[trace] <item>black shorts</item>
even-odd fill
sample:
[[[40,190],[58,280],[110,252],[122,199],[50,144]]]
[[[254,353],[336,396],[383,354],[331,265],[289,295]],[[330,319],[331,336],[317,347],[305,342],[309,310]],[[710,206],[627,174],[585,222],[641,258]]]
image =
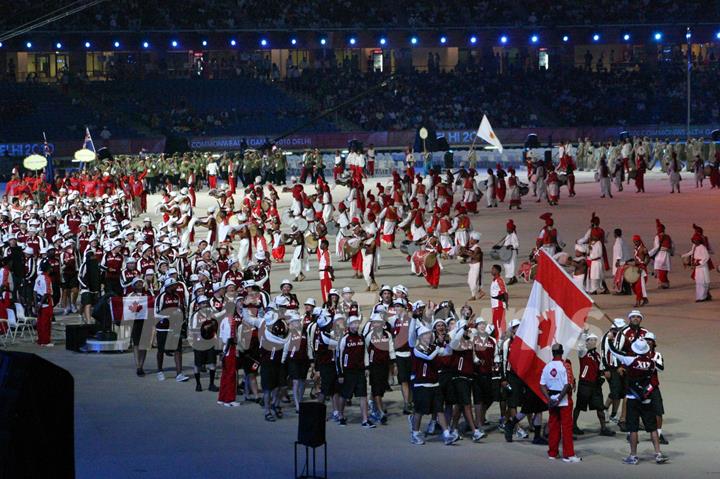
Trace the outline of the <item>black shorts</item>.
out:
[[[638,399],[628,399],[627,401],[626,428],[627,432],[638,432],[639,428],[640,418],[642,420],[645,431],[650,433],[657,430],[656,404],[652,400],[644,404]]]
[[[472,403],[471,395],[473,379],[462,376],[457,376],[452,379],[451,386],[454,397],[454,404],[462,406],[471,405]]]
[[[237,364],[237,369],[242,368],[246,376],[247,375],[252,374],[257,375],[259,371],[260,365],[259,361],[254,357],[250,354],[244,353],[241,357]]]
[[[617,369],[612,369],[610,378],[609,383],[609,398],[613,400],[618,400],[622,399],[625,395],[626,391],[626,381],[625,376],[621,376],[617,371]]]
[[[140,343],[143,328],[145,325],[145,321],[139,320],[135,320],[132,325],[131,334],[131,342],[133,346],[138,346]],[[159,338],[158,341],[159,343]]]
[[[580,381],[578,385],[576,400],[576,409],[583,411],[589,410],[600,411],[604,410],[604,402],[602,392],[602,388],[599,383],[595,383],[583,381]]]
[[[353,396],[358,397],[367,397],[367,383],[364,370],[345,370],[343,374],[343,382],[341,385],[341,393],[343,398],[347,400],[351,399]]]
[[[492,396],[493,402],[499,402],[504,400],[502,395],[501,386],[501,377],[493,377],[491,381],[492,392]]]
[[[659,387],[655,387],[652,392],[650,396],[653,404],[655,408],[655,412],[656,416],[664,416],[664,408],[662,396]]]
[[[274,361],[263,361],[260,367],[261,387],[263,391],[271,391],[276,388],[285,384],[285,380],[287,376],[285,369],[281,363]]]
[[[194,354],[194,366],[199,367],[209,364],[216,365],[217,352],[215,348],[212,348],[207,350],[193,350]]]
[[[388,378],[390,366],[390,363],[375,363],[370,365],[369,370],[369,378],[371,393],[373,397],[377,396],[382,397],[389,386],[388,382]]]
[[[507,376],[507,380],[509,388],[505,388],[504,393],[508,408],[517,408],[521,406],[523,398],[523,393],[525,386],[521,379],[510,371]]]
[[[180,352],[182,348],[182,339],[180,333],[169,334],[169,331],[156,331],[156,340],[159,353],[172,352]],[[166,342],[172,341],[174,345],[166,347]]]
[[[522,411],[525,414],[530,414],[542,412],[548,410],[546,402],[542,399],[529,387],[523,384],[523,388]]]
[[[98,297],[98,293],[88,292],[83,292],[80,296],[81,301],[81,305],[84,306],[88,305],[93,306],[97,303]]]
[[[310,366],[310,361],[306,359],[307,360],[296,360],[290,359],[287,364],[288,372],[288,376],[293,380],[300,380],[304,381],[307,377]]]
[[[417,386],[413,388],[413,396],[414,412],[421,415],[443,413],[443,396],[439,386],[429,387]]]
[[[442,398],[446,405],[450,406],[456,404],[455,395],[452,386],[452,380],[454,376],[454,371],[444,371],[439,374],[439,381],[440,390]]]
[[[411,357],[402,357],[396,356],[395,360],[397,367],[397,379],[399,383],[409,383],[411,375],[412,369],[412,362]]]
[[[73,276],[71,276],[62,281],[61,285],[63,289],[72,289],[79,288],[79,281],[77,275]]]
[[[332,363],[327,364],[321,364],[317,366],[318,371],[320,374],[321,384],[320,388],[323,395],[326,398],[334,394],[337,390],[337,373],[335,365]]]
[[[487,408],[494,402],[493,383],[491,374],[476,374],[472,384],[472,388],[473,400],[476,405],[482,403]]]

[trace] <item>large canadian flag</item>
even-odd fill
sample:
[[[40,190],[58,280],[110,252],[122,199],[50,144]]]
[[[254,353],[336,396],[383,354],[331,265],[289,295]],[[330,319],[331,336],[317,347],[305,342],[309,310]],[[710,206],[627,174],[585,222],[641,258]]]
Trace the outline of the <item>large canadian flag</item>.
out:
[[[111,308],[112,321],[117,324],[122,322],[148,319],[149,312],[154,308],[154,298],[151,296],[128,296],[124,297],[111,297]]]
[[[592,299],[574,283],[566,271],[549,255],[541,249],[537,257],[537,272],[528,302],[521,321],[511,345],[509,359],[512,370],[541,398],[539,382],[542,369],[552,359],[551,346],[556,343],[562,344],[566,354],[574,348],[585,326],[586,319],[593,305]]]

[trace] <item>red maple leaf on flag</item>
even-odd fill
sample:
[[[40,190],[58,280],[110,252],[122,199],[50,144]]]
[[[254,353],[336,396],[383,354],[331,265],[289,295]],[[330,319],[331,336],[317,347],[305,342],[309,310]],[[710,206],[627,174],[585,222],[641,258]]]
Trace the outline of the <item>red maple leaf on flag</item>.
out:
[[[556,329],[556,320],[554,310],[547,310],[543,314],[538,316],[538,324],[539,332],[537,342],[538,349],[543,349],[552,346],[554,340]]]
[[[137,302],[133,302],[128,308],[132,313],[139,313],[143,308],[143,307],[140,303],[136,301]]]

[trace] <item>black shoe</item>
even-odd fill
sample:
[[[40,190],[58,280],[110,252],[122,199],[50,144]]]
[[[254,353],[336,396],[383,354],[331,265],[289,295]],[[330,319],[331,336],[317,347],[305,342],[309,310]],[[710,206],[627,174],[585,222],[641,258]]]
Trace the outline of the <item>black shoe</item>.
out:
[[[142,377],[145,376],[145,373],[143,369],[142,368],[138,368],[136,371],[136,373],[138,377]]]
[[[380,423],[383,425],[387,425],[388,422],[387,415],[383,414],[383,415],[380,420]]]
[[[547,445],[548,443],[548,441],[542,437],[540,436],[533,438],[532,444],[537,445]]]
[[[621,432],[627,432],[624,420],[623,422],[618,422],[618,427]]]
[[[665,435],[660,434],[659,437],[659,443],[663,445],[668,445],[669,443],[664,436]]]
[[[576,426],[574,426],[573,429],[573,434],[578,435],[584,435],[584,430],[583,430]]]
[[[513,436],[515,428],[516,422],[514,419],[512,420],[506,421],[504,429],[504,434],[506,442],[513,442]]]
[[[339,425],[341,426],[345,426],[347,425],[347,421],[346,418],[342,417],[338,422]]]
[[[600,436],[604,436],[611,437],[616,435],[616,432],[611,430],[608,428],[602,428],[599,434]]]
[[[219,392],[219,388],[214,384],[210,384],[207,390],[211,392]]]
[[[199,384],[197,384],[195,388],[195,391],[198,392],[202,392],[203,390],[201,385]]]

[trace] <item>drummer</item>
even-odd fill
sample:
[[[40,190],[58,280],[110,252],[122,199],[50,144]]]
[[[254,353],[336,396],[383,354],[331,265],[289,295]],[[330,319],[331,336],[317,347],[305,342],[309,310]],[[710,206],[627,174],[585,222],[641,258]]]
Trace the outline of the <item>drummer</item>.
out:
[[[413,274],[424,277],[431,288],[436,289],[439,287],[440,273],[442,269],[439,256],[440,248],[439,240],[435,237],[430,237],[426,242],[424,248],[414,253],[410,263]]]

